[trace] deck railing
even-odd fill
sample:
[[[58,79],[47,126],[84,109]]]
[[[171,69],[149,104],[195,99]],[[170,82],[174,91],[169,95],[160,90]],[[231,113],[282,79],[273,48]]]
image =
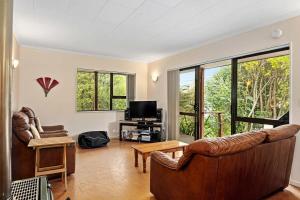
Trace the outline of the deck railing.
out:
[[[218,130],[217,137],[221,137],[224,136],[224,113],[219,111],[204,111],[206,112],[202,112],[200,118],[200,128],[199,133],[200,131],[200,136],[202,136],[202,138],[205,138],[208,134],[205,135],[205,127],[204,129],[205,122],[205,115],[209,115],[209,116],[206,120],[208,120],[210,116],[216,117],[217,121]],[[193,130],[195,130],[191,127],[188,126],[192,126],[194,126],[192,122],[191,120],[191,123],[188,123],[184,126],[187,126],[190,128],[186,128],[189,131],[186,133],[183,132],[182,134],[191,135],[192,137],[191,131]],[[190,113],[180,112],[181,117],[182,116],[191,117],[195,117],[195,113]],[[185,117],[184,120],[189,121]]]
[[[224,113],[219,111],[205,111],[201,113],[201,115],[200,119],[203,119],[203,123],[202,127],[203,127],[201,131],[202,131],[202,134],[201,135],[205,137],[204,132],[204,123],[205,115],[207,115],[207,114],[211,116],[213,116],[217,118],[218,130],[218,137],[223,137],[224,135]]]

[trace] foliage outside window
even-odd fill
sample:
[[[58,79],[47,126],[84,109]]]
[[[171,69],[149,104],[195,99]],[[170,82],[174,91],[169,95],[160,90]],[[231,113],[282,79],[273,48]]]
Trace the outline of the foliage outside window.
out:
[[[277,120],[289,111],[289,91],[290,69],[290,55],[282,55],[276,56],[269,56],[267,55],[263,58],[254,58],[250,60],[239,62],[237,72],[237,113],[238,117],[256,118]],[[224,121],[223,120],[224,135],[231,135],[231,113],[232,69],[231,65],[221,67],[211,68],[205,69],[204,80],[204,104],[205,112],[222,112]],[[194,81],[195,71],[190,73],[190,81],[185,84],[180,83],[179,102],[180,112],[186,112],[193,113],[193,108],[195,96],[195,79]],[[204,114],[204,137],[218,137],[218,122],[216,115]],[[180,133],[193,136],[195,128],[195,117],[187,115],[180,115],[179,120]],[[240,121],[236,123],[236,132],[243,132],[268,127],[264,124],[259,124],[251,122],[244,122]],[[205,73],[212,69],[215,73]],[[183,77],[184,75],[180,74],[180,79],[188,79]]]
[[[126,98],[127,90],[127,75],[114,73],[93,71],[77,71],[77,94],[76,98],[77,102],[77,111],[94,111],[117,110],[125,110],[127,107],[127,96]]]
[[[290,55],[281,55],[279,56],[271,57],[242,62],[238,63],[238,72],[237,76],[238,78],[237,101],[237,113],[238,117],[256,118],[265,119],[277,120],[289,111],[289,91],[290,69]],[[237,132],[243,132],[261,128],[263,125],[252,123],[237,123]]]

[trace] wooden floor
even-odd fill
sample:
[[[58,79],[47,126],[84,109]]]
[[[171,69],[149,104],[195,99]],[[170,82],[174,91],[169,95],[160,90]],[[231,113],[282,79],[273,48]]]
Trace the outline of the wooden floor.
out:
[[[64,184],[59,180],[51,180],[52,183],[55,200],[64,200],[69,197],[73,200],[155,200],[155,199],[149,190],[149,171],[146,174],[142,173],[141,163],[138,169],[134,167],[134,161],[133,150],[129,147],[134,143],[120,142],[113,139],[107,147],[95,149],[77,149],[76,172],[74,175],[68,176],[68,191],[64,192]],[[269,200],[300,200],[300,189],[290,186],[283,192],[278,193],[267,199]],[[148,158],[147,166],[147,170],[149,170],[149,159]],[[141,158],[139,158],[139,164],[141,162]]]

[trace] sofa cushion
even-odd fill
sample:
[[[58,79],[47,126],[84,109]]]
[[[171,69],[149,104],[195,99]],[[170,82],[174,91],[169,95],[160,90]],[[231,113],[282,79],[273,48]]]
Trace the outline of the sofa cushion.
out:
[[[35,122],[34,117],[35,119],[35,114],[33,110],[31,108],[27,107],[22,107],[21,112],[24,112],[29,118],[29,123],[35,125],[36,125]]]
[[[20,140],[26,143],[28,143],[33,137],[32,133],[30,132],[30,128],[28,123],[29,121],[29,119],[27,115],[22,112],[17,112],[13,114],[13,118],[12,123],[13,131]]]
[[[288,125],[284,125],[271,129],[267,129],[261,130],[267,134],[266,138],[266,142],[272,142],[288,138],[294,136],[300,130],[300,126],[295,124],[286,124]]]
[[[30,124],[30,126],[31,132],[35,140],[36,139],[40,139],[41,138],[39,133],[36,127],[32,124]]]
[[[36,127],[39,132],[39,133],[44,132],[44,131],[41,125],[40,119],[37,117],[34,118],[36,126]]]
[[[187,146],[185,151],[183,155],[180,159],[178,163],[180,167],[185,165],[191,158],[195,154],[200,154],[206,156],[211,156],[211,157],[224,155],[231,154],[247,150],[257,145],[262,143],[266,137],[266,133],[261,131],[257,131],[255,132],[250,132],[238,134],[226,137],[215,138],[205,139],[201,139],[194,142]]]

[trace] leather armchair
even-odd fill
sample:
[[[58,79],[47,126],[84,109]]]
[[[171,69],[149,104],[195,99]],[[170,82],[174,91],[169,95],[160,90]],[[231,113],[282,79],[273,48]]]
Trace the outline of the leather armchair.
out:
[[[232,136],[220,138],[199,140],[194,142],[187,147],[183,155],[179,160],[173,159],[166,154],[159,152],[152,152],[151,157],[150,190],[158,200],[194,200],[205,199],[216,200],[220,199],[227,200],[237,199],[250,200],[261,199],[271,194],[288,186],[292,163],[296,138],[295,135],[300,129],[300,125],[286,125],[272,129],[240,134]]]
[[[12,179],[16,180],[34,177],[35,161],[35,151],[31,148],[27,147],[29,142],[33,137],[33,136],[30,130],[30,123],[36,125],[34,120],[35,116],[33,111],[28,108],[22,108],[22,110],[13,114],[12,125],[13,130],[12,139]],[[41,149],[41,167],[45,167],[49,166],[58,165],[62,163],[62,155],[63,149],[58,147],[57,148],[45,149]],[[68,136],[67,130],[65,132],[63,125],[57,126],[49,126],[45,127],[44,132],[40,134],[41,138],[50,137],[57,137]],[[75,145],[70,145],[67,149],[67,173],[70,174],[75,172],[75,158],[76,150]],[[51,176],[52,178],[57,176]]]

